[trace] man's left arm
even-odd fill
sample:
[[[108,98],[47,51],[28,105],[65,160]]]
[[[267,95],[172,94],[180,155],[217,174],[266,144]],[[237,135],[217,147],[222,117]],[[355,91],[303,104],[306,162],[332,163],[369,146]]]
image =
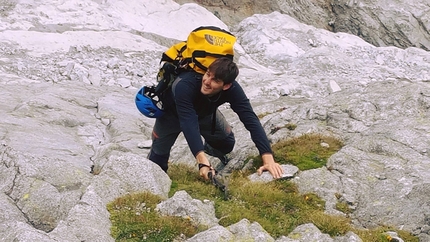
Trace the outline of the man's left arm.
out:
[[[231,88],[230,92],[231,97],[230,104],[233,110],[238,114],[239,118],[251,135],[251,137],[257,148],[258,149],[263,161],[263,165],[258,169],[258,174],[261,175],[263,171],[269,171],[274,178],[279,178],[282,176],[283,170],[279,163],[274,160],[273,153],[271,149],[270,143],[264,130],[257,116],[253,110],[249,100],[243,90],[238,83],[234,83],[236,84],[234,88]]]

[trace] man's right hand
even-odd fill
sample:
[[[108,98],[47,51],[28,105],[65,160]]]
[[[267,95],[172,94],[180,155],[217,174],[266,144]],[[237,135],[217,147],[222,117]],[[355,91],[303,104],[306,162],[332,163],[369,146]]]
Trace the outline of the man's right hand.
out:
[[[207,167],[206,166],[202,167],[200,170],[199,168],[199,173],[201,177],[202,177],[206,180],[207,180],[211,179],[209,177],[209,173],[213,172],[214,171],[213,168]]]
[[[209,175],[208,177],[209,172],[214,172],[214,170],[211,166],[203,150],[196,155],[196,160],[198,164],[200,164],[204,165],[199,170],[199,175],[205,179],[205,180],[209,180]]]

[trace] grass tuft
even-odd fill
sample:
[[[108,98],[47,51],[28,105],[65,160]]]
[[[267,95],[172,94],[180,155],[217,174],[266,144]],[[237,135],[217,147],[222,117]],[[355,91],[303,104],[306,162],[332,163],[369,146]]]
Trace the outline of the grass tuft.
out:
[[[329,157],[341,149],[343,143],[339,140],[330,136],[325,136],[318,134],[306,134],[299,137],[294,138],[281,141],[273,145],[274,159],[281,164],[291,164],[297,166],[301,171],[318,168],[325,166]],[[254,163],[254,167],[260,167],[262,163],[261,157],[253,157]]]
[[[131,194],[118,198],[106,206],[111,215],[110,218],[112,223],[111,234],[115,239],[117,241],[151,241],[155,242],[162,241],[172,241],[182,235],[190,238],[200,230],[192,224],[189,220],[183,218],[170,216],[160,216],[155,210],[156,205],[163,200],[159,197],[149,193],[138,193],[136,194]]]

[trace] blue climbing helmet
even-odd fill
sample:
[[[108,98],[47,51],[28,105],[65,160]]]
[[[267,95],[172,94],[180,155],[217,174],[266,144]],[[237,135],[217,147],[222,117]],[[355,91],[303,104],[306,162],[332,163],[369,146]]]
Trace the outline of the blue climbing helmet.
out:
[[[135,103],[137,108],[141,113],[147,117],[152,118],[156,118],[161,117],[164,113],[163,105],[161,100],[159,98],[155,93],[155,87],[153,86],[149,87],[147,86],[143,86],[137,93],[135,99]]]

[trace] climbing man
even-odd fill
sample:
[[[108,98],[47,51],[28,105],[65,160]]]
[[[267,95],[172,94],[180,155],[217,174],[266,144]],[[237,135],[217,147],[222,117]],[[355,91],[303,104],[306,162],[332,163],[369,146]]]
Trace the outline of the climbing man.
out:
[[[225,165],[228,161],[225,155],[233,150],[235,139],[231,128],[223,115],[217,108],[224,103],[229,103],[232,109],[238,116],[250,134],[262,158],[263,164],[258,170],[259,175],[264,171],[269,171],[274,178],[280,178],[283,172],[282,168],[274,159],[269,141],[257,116],[254,112],[248,99],[242,88],[236,80],[239,73],[237,65],[229,58],[223,57],[215,60],[209,67],[204,75],[191,70],[180,73],[164,96],[164,114],[157,118],[152,133],[152,146],[148,158],[161,167],[166,172],[168,168],[168,161],[171,149],[179,134],[183,132],[189,147],[199,166],[199,175],[208,180],[208,173],[214,171],[210,164],[206,154],[219,158]],[[203,143],[201,136],[205,139]]]

